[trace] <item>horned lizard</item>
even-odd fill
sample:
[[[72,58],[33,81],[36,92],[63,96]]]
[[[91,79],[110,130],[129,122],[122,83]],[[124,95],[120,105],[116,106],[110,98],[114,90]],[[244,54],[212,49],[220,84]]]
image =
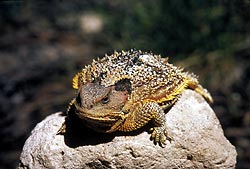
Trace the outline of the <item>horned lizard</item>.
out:
[[[155,54],[133,50],[129,51],[115,52],[111,56],[106,55],[102,59],[94,60],[91,64],[84,67],[73,79],[73,88],[77,90],[77,95],[71,102],[68,109],[68,114],[74,106],[74,111],[83,122],[87,126],[99,132],[104,132],[108,133],[118,131],[129,132],[138,129],[145,125],[151,120],[155,126],[151,128],[151,137],[154,142],[164,147],[166,139],[169,139],[167,131],[165,116],[166,110],[175,103],[186,88],[193,89],[204,97],[210,103],[214,102],[209,92],[200,85],[195,75],[184,71],[180,68],[168,63],[168,59]],[[58,133],[66,132],[67,127],[64,123]]]

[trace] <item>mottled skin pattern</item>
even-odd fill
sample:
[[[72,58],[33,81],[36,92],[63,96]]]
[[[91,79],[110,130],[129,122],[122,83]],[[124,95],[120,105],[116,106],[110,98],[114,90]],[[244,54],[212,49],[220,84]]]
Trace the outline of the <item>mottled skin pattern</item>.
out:
[[[196,76],[168,63],[168,60],[157,55],[139,51],[131,50],[126,52],[122,51],[121,53],[116,52],[110,56],[105,57],[92,62],[92,64],[86,66],[73,78],[73,88],[77,90],[77,96],[70,103],[68,111],[69,113],[73,105],[76,110],[75,112],[84,123],[91,128],[97,131],[111,133],[109,132],[120,131],[129,132],[138,129],[145,125],[151,120],[154,125],[151,137],[155,143],[164,146],[166,138],[168,139],[165,117],[165,110],[176,102],[186,88],[192,89],[201,94],[209,103],[213,102],[212,98],[208,92],[199,83]],[[64,133],[67,127],[64,124],[58,132]]]

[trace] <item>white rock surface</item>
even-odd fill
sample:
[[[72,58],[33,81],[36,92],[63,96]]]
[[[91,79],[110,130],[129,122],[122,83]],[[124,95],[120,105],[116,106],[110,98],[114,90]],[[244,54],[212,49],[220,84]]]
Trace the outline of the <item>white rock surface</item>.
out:
[[[186,90],[179,100],[166,115],[169,135],[172,139],[171,143],[168,141],[164,149],[150,141],[150,134],[144,131],[134,134],[127,133],[126,136],[113,134],[106,134],[90,132],[85,130],[66,137],[62,135],[55,135],[65,119],[60,113],[56,113],[49,116],[35,127],[30,136],[26,141],[20,158],[19,169],[30,168],[94,168],[109,168],[113,169],[120,168],[144,168],[146,169],[155,168],[159,169],[164,168],[235,168],[237,154],[235,148],[225,137],[220,124],[214,112],[201,96],[195,92],[190,90]]]

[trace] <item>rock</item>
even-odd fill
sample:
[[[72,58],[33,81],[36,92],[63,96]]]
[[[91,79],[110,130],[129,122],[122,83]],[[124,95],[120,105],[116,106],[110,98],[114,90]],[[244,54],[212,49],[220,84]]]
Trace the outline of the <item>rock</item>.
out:
[[[86,128],[84,131],[77,131],[65,136],[56,134],[58,130],[66,118],[59,113],[56,113],[49,116],[35,127],[30,136],[26,141],[20,158],[19,169],[28,168],[110,168],[114,169],[119,168],[203,168],[235,168],[237,154],[235,148],[225,137],[220,124],[214,112],[201,96],[192,90],[186,90],[175,105],[170,110],[166,115],[169,136],[173,139],[170,143],[168,140],[165,149],[155,144],[149,139],[151,134],[147,132],[148,126],[138,131],[130,133],[116,133],[110,134],[100,133],[96,133]]]

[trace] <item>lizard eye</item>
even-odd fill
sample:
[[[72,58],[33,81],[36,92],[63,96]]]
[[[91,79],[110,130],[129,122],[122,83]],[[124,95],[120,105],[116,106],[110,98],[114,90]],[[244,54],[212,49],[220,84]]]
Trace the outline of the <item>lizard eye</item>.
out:
[[[107,104],[109,101],[109,97],[107,96],[105,97],[101,100],[102,105],[103,104]]]

